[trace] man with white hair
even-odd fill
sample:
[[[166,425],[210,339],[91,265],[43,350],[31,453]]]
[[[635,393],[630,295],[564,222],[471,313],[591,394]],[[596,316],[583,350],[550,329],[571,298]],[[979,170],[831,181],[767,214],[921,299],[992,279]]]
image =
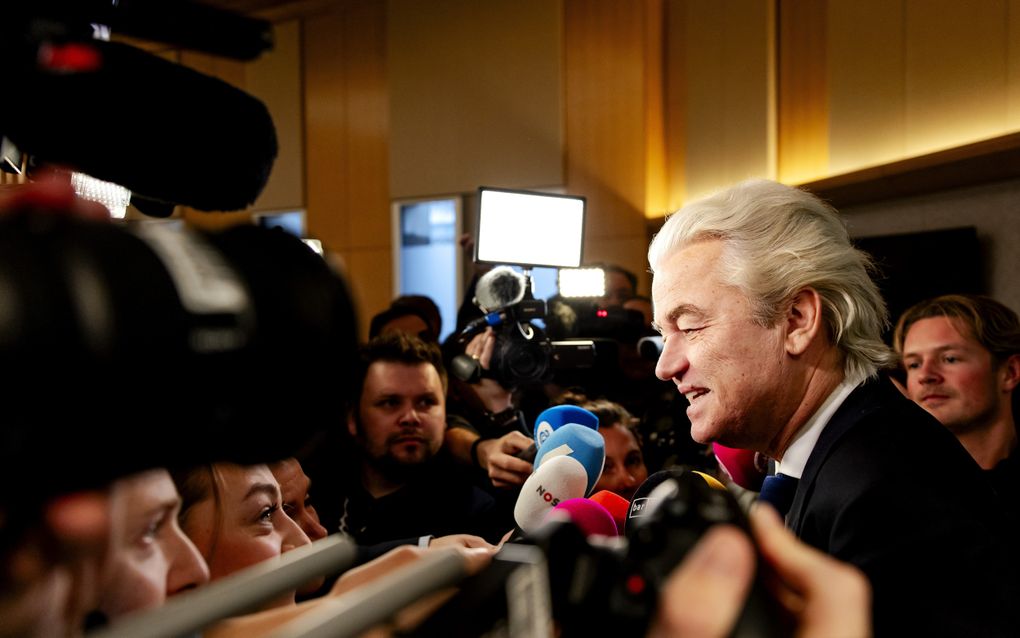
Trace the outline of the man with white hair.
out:
[[[690,404],[687,411],[694,440],[760,451],[775,460],[777,474],[763,491],[785,484],[788,496],[769,496],[786,515],[786,523],[803,541],[862,569],[873,584],[875,633],[893,635],[1020,635],[1015,606],[1018,570],[1000,505],[975,462],[938,422],[899,393],[878,371],[895,361],[880,335],[888,320],[885,305],[869,273],[870,259],[852,246],[840,216],[819,199],[803,191],[770,181],[752,180],[688,205],[669,218],[649,248],[655,321],[665,341],[656,372],[662,380],[673,380]]]

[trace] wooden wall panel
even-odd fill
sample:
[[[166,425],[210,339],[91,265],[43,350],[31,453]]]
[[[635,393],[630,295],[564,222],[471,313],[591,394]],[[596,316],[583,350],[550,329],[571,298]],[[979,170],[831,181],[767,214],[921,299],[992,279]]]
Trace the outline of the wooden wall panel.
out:
[[[683,43],[683,36],[686,32],[687,12],[686,8],[687,0],[666,0],[664,8],[664,61],[663,65],[664,105],[664,136],[666,148],[667,212],[675,211],[682,205],[686,197],[687,140],[687,107],[688,97],[686,65],[686,47]]]
[[[390,249],[387,136],[388,132],[385,51],[385,4],[368,0],[348,0],[327,12],[310,16],[304,22],[303,68],[305,103],[306,195],[309,232],[343,260],[361,315],[364,332],[368,317],[387,306],[392,296],[392,273]]]
[[[828,170],[828,90],[826,56],[827,0],[779,0],[778,89],[778,176],[784,182],[798,182],[826,175]]]
[[[657,217],[669,212],[668,203],[669,197],[664,105],[665,95],[664,71],[665,65],[665,0],[649,0],[645,14],[643,66],[645,89],[644,101],[645,105],[645,159],[644,164],[646,168],[644,201],[643,208],[646,218]]]
[[[303,177],[304,159],[303,145],[300,22],[295,20],[274,25],[275,47],[245,67],[246,90],[265,104],[274,122],[278,144],[278,155],[266,186],[252,207],[254,211],[277,210],[296,210],[304,207]]]
[[[1020,0],[1008,0],[1007,11],[1006,39],[1007,45],[1007,82],[1008,86],[1007,101],[1007,128],[1011,130],[1020,129]]]
[[[348,131],[346,209],[350,218],[348,246],[356,247],[390,247],[390,232],[389,155],[388,150],[389,128],[389,102],[386,67],[386,53],[385,4],[371,0],[361,0],[351,4],[348,12],[344,42],[344,62],[348,69],[346,90]]]
[[[984,0],[980,2],[959,2],[955,0],[906,0],[906,118],[908,155],[916,155],[997,135],[1006,128],[1007,116],[1006,65],[1007,4],[1005,0]]]
[[[646,269],[645,210],[662,210],[664,189],[656,181],[664,174],[662,140],[661,92],[649,89],[648,81],[661,82],[662,49],[655,46],[661,39],[662,3],[657,0],[623,3],[607,0],[592,1],[565,0],[565,92],[567,192],[588,197],[588,216],[585,258],[587,262],[612,260],[640,275]],[[650,169],[649,161],[660,163]]]
[[[903,3],[886,0],[828,0],[827,50],[829,99],[828,128],[828,174],[837,174],[903,158],[906,147],[906,137],[904,9]]]
[[[760,0],[741,0],[737,2],[704,2],[700,0],[687,0],[683,34],[671,34],[670,46],[681,46],[686,64],[686,176],[685,193],[690,200],[749,177],[772,177],[775,173],[774,77],[772,64],[774,48],[774,10],[771,2]]]
[[[561,186],[563,182],[562,11],[559,0],[430,0],[388,0],[387,8],[388,72],[391,92],[390,193],[393,198],[469,192],[482,185],[517,187]]]
[[[307,222],[310,233],[321,240],[327,250],[342,250],[350,245],[348,215],[346,208],[348,145],[346,90],[346,69],[343,63],[343,11],[338,9],[309,19],[304,22],[303,50],[304,108],[306,163],[306,194]]]

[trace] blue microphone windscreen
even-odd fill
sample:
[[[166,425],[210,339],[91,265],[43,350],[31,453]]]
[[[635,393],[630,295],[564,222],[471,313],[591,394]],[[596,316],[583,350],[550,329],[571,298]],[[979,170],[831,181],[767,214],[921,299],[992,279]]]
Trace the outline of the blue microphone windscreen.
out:
[[[564,425],[572,423],[585,426],[597,431],[599,424],[598,417],[593,413],[585,409],[571,405],[559,405],[548,408],[538,415],[535,421],[534,434],[536,444],[540,449],[547,438],[555,431]]]
[[[605,459],[605,442],[601,435],[596,430],[577,424],[569,423],[554,431],[546,440],[536,455],[534,465],[537,471],[546,459],[550,459],[559,456],[568,456],[578,461],[585,469],[588,479],[587,488],[584,495],[589,494],[597,482],[601,475]]]

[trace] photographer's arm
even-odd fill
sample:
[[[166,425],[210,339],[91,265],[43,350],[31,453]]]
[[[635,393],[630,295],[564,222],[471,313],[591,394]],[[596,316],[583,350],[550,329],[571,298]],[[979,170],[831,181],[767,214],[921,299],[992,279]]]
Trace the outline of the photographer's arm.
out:
[[[476,432],[464,427],[451,427],[446,430],[445,443],[449,452],[457,459],[482,467],[495,487],[508,487],[523,484],[532,471],[532,464],[514,456],[532,445],[531,439],[518,431],[511,431],[497,438],[484,439]],[[492,378],[483,378],[470,386],[470,390],[488,414],[499,414],[513,408],[511,393]],[[496,336],[490,327],[476,336],[465,346],[465,354],[477,360],[482,368],[487,370],[495,346]]]

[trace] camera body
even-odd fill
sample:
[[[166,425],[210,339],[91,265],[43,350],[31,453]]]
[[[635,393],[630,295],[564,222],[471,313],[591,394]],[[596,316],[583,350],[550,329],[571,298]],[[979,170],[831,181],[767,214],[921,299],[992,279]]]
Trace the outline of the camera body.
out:
[[[730,493],[712,487],[695,473],[685,472],[667,480],[647,498],[631,504],[643,507],[643,511],[629,518],[626,539],[607,538],[614,543],[585,538],[579,527],[564,519],[552,518],[535,532],[517,542],[539,548],[547,565],[549,605],[534,605],[531,612],[549,617],[532,619],[538,624],[555,623],[562,638],[587,638],[594,636],[644,637],[658,610],[663,583],[707,530],[717,524],[735,525],[749,534],[749,523]],[[455,638],[491,634],[504,623],[513,607],[513,592],[507,583],[507,566],[498,553],[492,566],[468,580],[457,595],[410,636],[444,635]],[[742,638],[776,638],[793,634],[778,602],[768,592],[764,585],[766,579],[761,561],[741,615],[730,636]]]
[[[553,604],[566,636],[614,635],[643,637],[659,606],[662,588],[669,576],[708,529],[717,524],[735,525],[750,535],[749,523],[731,493],[712,487],[694,472],[685,472],[658,487],[648,499],[635,499],[626,529],[627,543],[614,547],[605,547],[587,542],[572,523],[550,523],[547,529],[536,535],[536,543],[545,550],[549,563]],[[765,587],[766,578],[760,558],[754,582],[732,636],[769,638],[787,635],[784,613]]]
[[[463,354],[456,355],[451,362],[451,374],[464,381],[473,383],[484,377],[495,379],[508,390],[524,384],[545,382],[551,380],[556,370],[587,368],[593,366],[595,359],[595,343],[587,339],[552,341],[543,329],[531,323],[531,319],[546,319],[547,304],[544,300],[524,299],[498,312],[493,312],[471,322],[456,338],[456,344],[461,351],[472,338],[487,327],[492,327],[496,335],[495,345],[488,370],[484,370],[477,360]]]

